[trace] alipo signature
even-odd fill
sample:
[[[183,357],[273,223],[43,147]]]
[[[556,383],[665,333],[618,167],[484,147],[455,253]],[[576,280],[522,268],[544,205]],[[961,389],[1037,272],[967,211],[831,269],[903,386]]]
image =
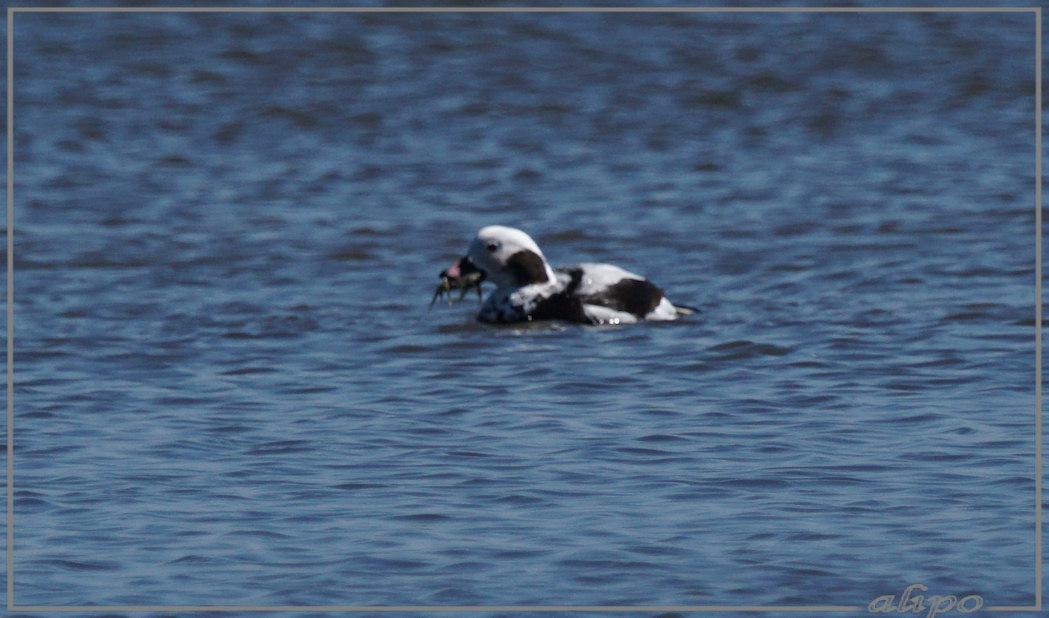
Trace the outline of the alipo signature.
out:
[[[916,613],[927,612],[924,617],[933,618],[939,614],[956,610],[961,613],[966,614],[979,610],[984,604],[982,597],[975,595],[970,595],[959,598],[954,595],[931,595],[927,597],[914,592],[926,592],[928,587],[921,584],[912,584],[905,589],[896,603],[896,595],[885,595],[877,597],[867,607],[869,613]]]

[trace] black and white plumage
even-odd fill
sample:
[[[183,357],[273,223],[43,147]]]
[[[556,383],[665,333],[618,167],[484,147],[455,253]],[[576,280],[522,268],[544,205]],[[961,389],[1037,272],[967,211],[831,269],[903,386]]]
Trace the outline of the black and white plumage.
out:
[[[538,320],[559,320],[590,324],[623,324],[646,320],[673,320],[680,316],[694,313],[694,309],[672,304],[659,287],[640,276],[610,264],[588,263],[552,269],[536,243],[523,230],[497,225],[482,228],[470,245],[466,254],[441,274],[442,280],[456,282],[470,280],[492,282],[497,288],[483,301],[478,317],[479,321],[493,323],[511,323]]]

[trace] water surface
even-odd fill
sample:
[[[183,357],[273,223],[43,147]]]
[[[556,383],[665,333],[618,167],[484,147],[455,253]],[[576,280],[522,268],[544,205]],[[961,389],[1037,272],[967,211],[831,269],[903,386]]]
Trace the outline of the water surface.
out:
[[[281,605],[858,605],[920,582],[938,594],[980,594],[988,606],[1033,604],[1034,548],[1034,31],[1030,14],[445,14],[439,15],[17,14],[15,47],[15,591],[18,604]],[[607,260],[648,276],[701,314],[675,323],[599,328],[552,324],[526,328],[479,326],[474,299],[426,310],[439,271],[457,257],[478,228],[495,222],[525,228],[555,264]]]

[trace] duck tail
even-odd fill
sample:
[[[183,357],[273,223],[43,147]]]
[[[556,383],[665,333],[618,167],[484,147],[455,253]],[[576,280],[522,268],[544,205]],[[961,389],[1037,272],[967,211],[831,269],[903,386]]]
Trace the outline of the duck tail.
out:
[[[686,316],[695,314],[701,312],[699,308],[694,307],[685,305],[681,305],[675,304],[674,307],[677,316]]]

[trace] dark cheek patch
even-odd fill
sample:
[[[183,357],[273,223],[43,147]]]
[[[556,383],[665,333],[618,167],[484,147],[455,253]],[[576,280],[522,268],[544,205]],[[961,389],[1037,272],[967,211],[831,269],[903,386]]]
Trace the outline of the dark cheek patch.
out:
[[[506,265],[508,269],[514,277],[517,284],[522,286],[537,283],[544,283],[548,281],[543,259],[535,253],[528,250],[524,250],[513,254],[507,261]]]

